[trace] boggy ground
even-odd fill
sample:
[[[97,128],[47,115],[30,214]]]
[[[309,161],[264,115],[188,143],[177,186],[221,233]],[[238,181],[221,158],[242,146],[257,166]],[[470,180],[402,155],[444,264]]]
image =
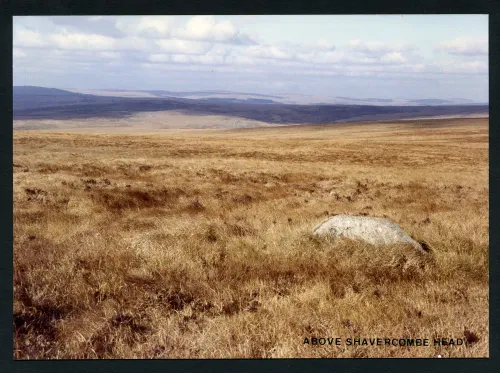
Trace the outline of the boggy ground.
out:
[[[27,131],[14,132],[14,355],[15,359],[148,358],[402,357],[488,357],[488,119],[455,119],[351,125],[267,128],[228,131],[212,130],[173,131],[155,135],[73,134]],[[312,237],[312,228],[328,216],[341,213],[389,217],[417,239],[428,242],[433,251],[416,261],[402,248],[381,249],[352,242],[333,242]],[[430,347],[313,346],[304,344],[305,337],[357,337],[430,338]],[[433,337],[463,338],[468,342],[462,346],[433,346]]]

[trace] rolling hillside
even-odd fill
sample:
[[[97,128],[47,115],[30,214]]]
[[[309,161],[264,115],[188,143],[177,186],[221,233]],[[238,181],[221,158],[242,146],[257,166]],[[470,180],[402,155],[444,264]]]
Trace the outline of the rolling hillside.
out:
[[[138,98],[101,96],[78,93],[55,89],[36,87],[14,87],[13,120],[53,119],[62,120],[89,118],[124,118],[142,112],[178,111],[188,115],[221,115],[276,124],[322,124],[338,122],[384,120],[404,119],[425,117],[488,114],[488,105],[390,106],[358,105],[290,105],[278,103],[267,99],[256,99],[234,100],[198,99],[157,97]]]

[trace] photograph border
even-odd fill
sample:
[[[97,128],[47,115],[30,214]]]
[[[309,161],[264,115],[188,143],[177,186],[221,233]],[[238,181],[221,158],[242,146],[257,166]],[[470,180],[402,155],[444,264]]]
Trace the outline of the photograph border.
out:
[[[498,310],[500,302],[499,286],[500,260],[500,246],[498,201],[500,197],[491,190],[500,190],[500,175],[497,168],[500,163],[498,118],[500,118],[499,98],[500,40],[500,18],[498,12],[498,2],[487,0],[463,1],[439,1],[425,0],[411,3],[398,1],[350,1],[335,4],[330,1],[258,1],[217,3],[200,1],[172,1],[164,2],[151,0],[131,1],[119,0],[99,1],[56,0],[46,1],[25,0],[21,1],[2,1],[1,35],[2,65],[0,99],[2,124],[0,128],[1,216],[2,225],[1,234],[2,246],[0,262],[1,290],[0,359],[0,372],[154,372],[159,371],[192,372],[252,372],[339,371],[423,372],[442,371],[457,372],[488,372],[498,370],[500,340]],[[13,204],[13,163],[12,40],[13,16],[72,15],[153,15],[157,14],[173,15],[232,14],[285,14],[489,14],[489,189],[490,264],[489,333],[489,358],[451,359],[414,358],[410,359],[379,358],[361,359],[211,359],[105,360],[17,361],[13,359]]]

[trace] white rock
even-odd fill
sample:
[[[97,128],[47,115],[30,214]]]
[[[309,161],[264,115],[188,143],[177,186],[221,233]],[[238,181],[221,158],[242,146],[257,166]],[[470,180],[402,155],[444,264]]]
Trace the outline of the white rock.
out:
[[[364,216],[337,215],[328,219],[315,227],[313,231],[313,235],[320,236],[328,236],[335,239],[341,237],[363,241],[370,244],[378,246],[383,245],[404,244],[408,244],[421,251],[425,251],[421,244],[413,239],[398,225],[385,218],[380,218]]]

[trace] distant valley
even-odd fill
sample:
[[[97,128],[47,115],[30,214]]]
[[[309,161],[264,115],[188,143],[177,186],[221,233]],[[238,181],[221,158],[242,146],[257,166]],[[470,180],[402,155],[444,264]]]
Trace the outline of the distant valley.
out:
[[[13,90],[13,117],[15,121],[52,120],[87,120],[98,118],[118,120],[132,117],[142,113],[174,113],[193,117],[208,116],[234,119],[229,127],[250,127],[264,124],[275,125],[320,124],[437,117],[484,116],[488,115],[488,105],[456,100],[451,104],[444,100],[427,99],[417,100],[396,106],[395,100],[381,99],[355,99],[343,97],[338,98],[349,102],[349,104],[318,103],[314,104],[287,104],[291,96],[280,96],[213,91],[201,92],[137,91],[83,91],[79,92],[49,88],[26,86],[15,86]],[[16,129],[37,129],[36,125],[23,125]],[[209,127],[220,128],[228,124],[214,124]],[[175,128],[183,128],[182,123],[177,123]],[[186,123],[185,128],[191,127]]]

